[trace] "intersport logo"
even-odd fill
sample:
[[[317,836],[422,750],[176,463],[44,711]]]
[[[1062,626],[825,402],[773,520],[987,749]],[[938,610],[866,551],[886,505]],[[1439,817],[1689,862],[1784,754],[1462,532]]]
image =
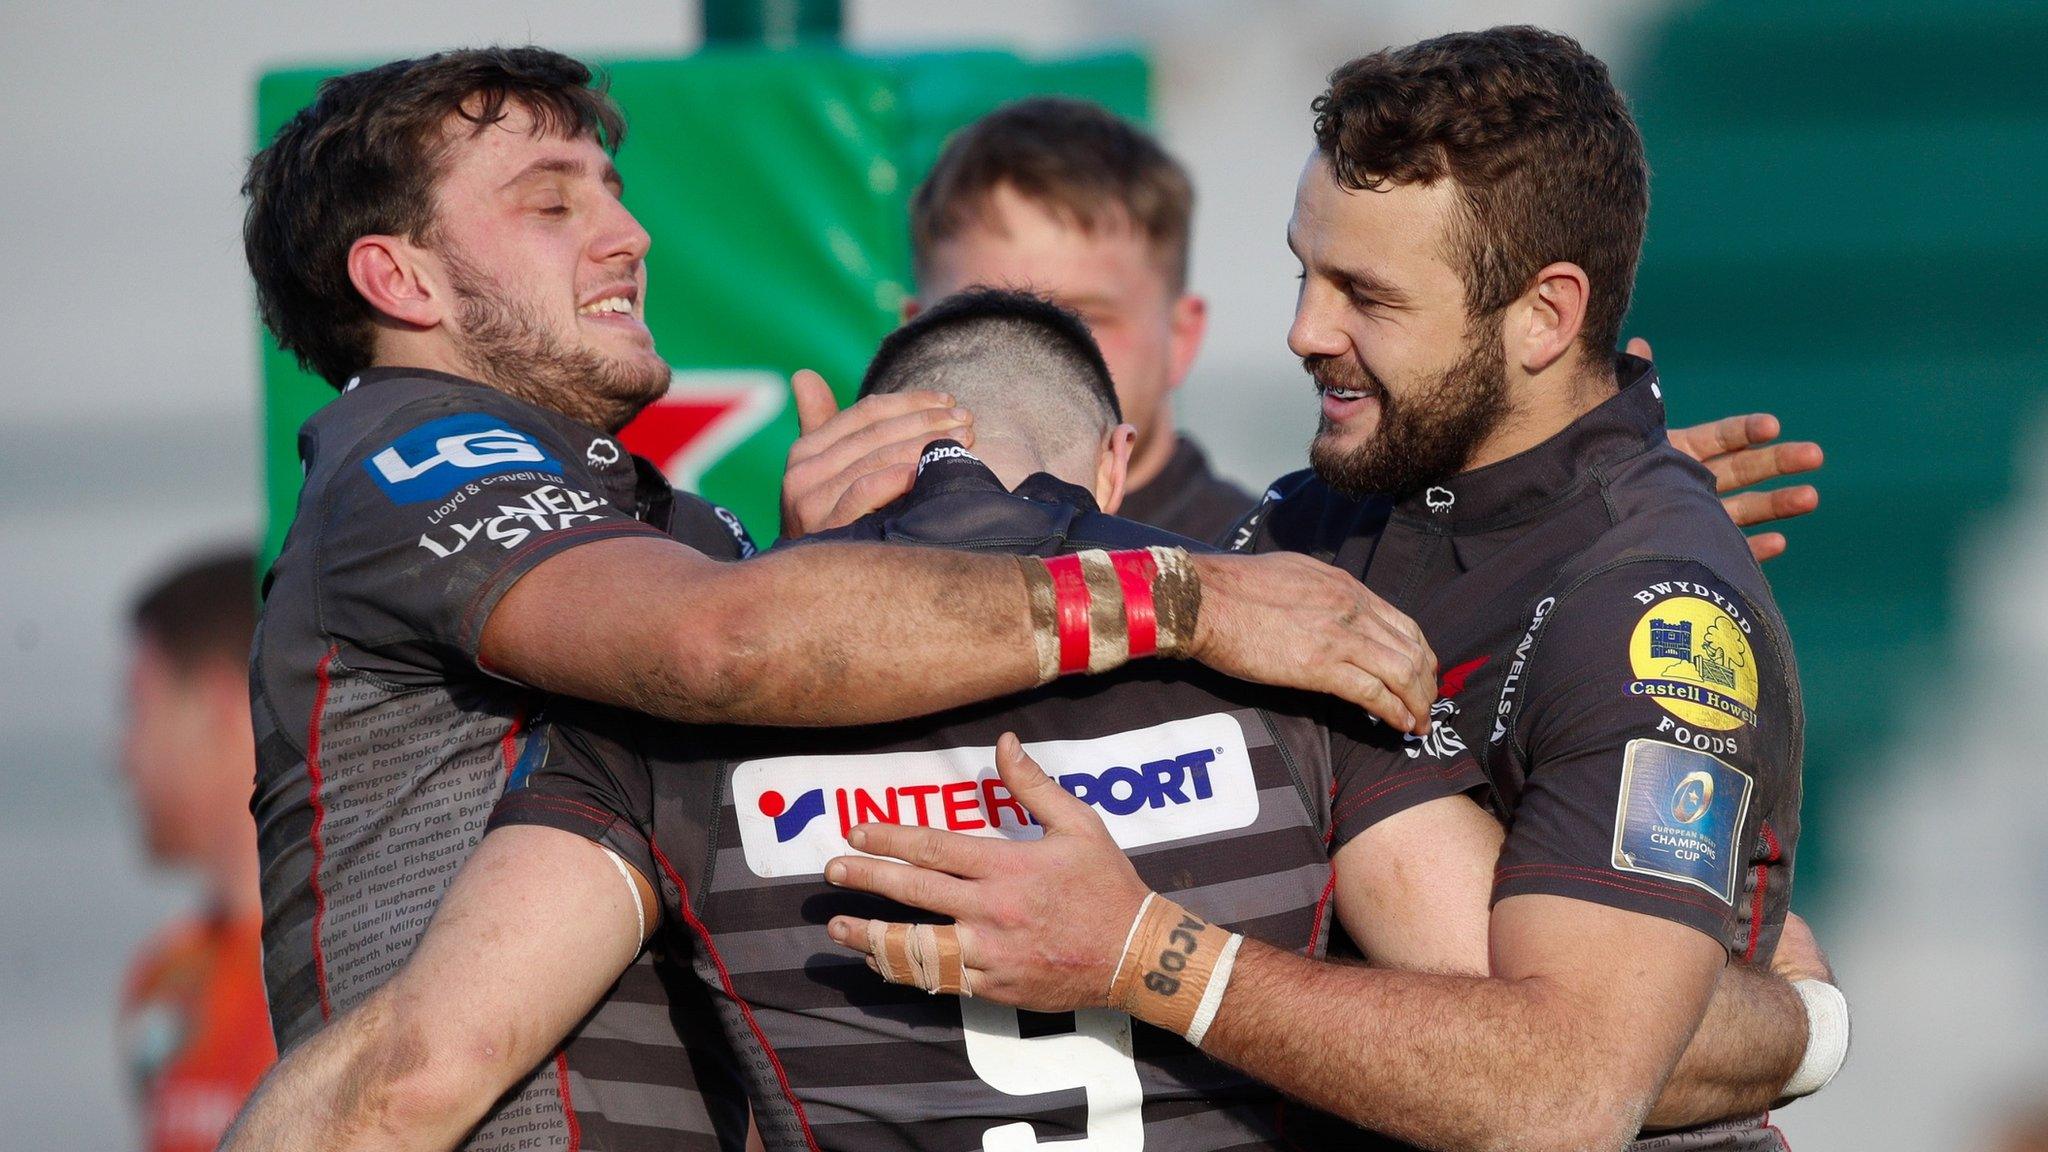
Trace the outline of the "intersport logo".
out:
[[[919,825],[981,836],[1036,840],[1043,832],[995,774],[993,745],[935,751],[838,756],[792,756],[745,762],[734,770],[733,794],[744,854],[751,871],[764,878],[820,874],[827,860],[850,852],[845,837],[854,825],[873,822]],[[1129,849],[1246,827],[1259,815],[1258,792],[1242,727],[1231,714],[1217,713],[1095,739],[1028,743],[1025,748],[1067,791],[1094,807],[1121,848]]]

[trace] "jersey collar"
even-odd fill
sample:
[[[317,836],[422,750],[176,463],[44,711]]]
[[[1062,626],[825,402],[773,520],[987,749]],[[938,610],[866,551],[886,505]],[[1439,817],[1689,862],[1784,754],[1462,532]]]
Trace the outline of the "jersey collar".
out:
[[[1633,456],[1666,440],[1664,403],[1652,364],[1631,355],[1618,356],[1617,373],[1621,386],[1617,394],[1585,414],[1550,439],[1522,453],[1398,498],[1394,516],[1424,530],[1447,534],[1489,531],[1526,520],[1572,494],[1604,465]]]

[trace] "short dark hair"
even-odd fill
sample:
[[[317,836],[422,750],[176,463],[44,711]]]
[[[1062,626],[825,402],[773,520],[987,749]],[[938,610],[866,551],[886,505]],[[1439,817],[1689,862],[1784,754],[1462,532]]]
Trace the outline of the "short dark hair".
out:
[[[390,63],[326,80],[313,103],[299,112],[250,161],[242,190],[248,201],[243,241],[263,321],[286,351],[337,388],[371,361],[375,315],[347,276],[347,253],[363,235],[390,234],[428,244],[434,234],[434,193],[451,143],[445,127],[453,116],[468,122],[471,137],[503,119],[514,103],[532,116],[534,134],[594,138],[610,152],[624,140],[624,119],[588,66],[563,54],[531,46],[458,50]]]
[[[185,560],[154,578],[138,595],[131,610],[131,620],[138,634],[153,644],[181,671],[190,671],[207,662],[224,661],[245,666],[249,659],[258,614],[257,555],[251,547],[234,547],[210,552]]]
[[[1455,181],[1467,217],[1452,237],[1451,263],[1464,271],[1467,310],[1474,318],[1496,313],[1522,294],[1545,263],[1567,260],[1582,267],[1591,281],[1588,312],[1581,338],[1584,348],[1603,353],[1615,349],[1631,295],[1648,213],[1648,170],[1640,135],[1604,64],[1569,37],[1525,25],[1447,35],[1355,59],[1331,73],[1329,89],[1314,101],[1316,145],[1343,187],[1378,190],[1392,184],[1428,184],[1446,176]]]
[[[1041,297],[1024,292],[978,287],[944,298],[883,340],[861,383],[861,396],[918,389],[944,390],[975,415],[978,429],[994,436],[996,428],[1031,444],[1054,473],[1099,446],[1099,438],[1123,419],[1108,369],[1085,324],[1076,315]]]
[[[963,128],[950,139],[930,173],[914,194],[911,210],[913,264],[923,276],[935,248],[984,216],[991,193],[1002,184],[1090,233],[1119,215],[1148,239],[1175,291],[1185,287],[1194,192],[1187,171],[1145,132],[1095,103],[1070,98],[1036,97],[1006,105]]]

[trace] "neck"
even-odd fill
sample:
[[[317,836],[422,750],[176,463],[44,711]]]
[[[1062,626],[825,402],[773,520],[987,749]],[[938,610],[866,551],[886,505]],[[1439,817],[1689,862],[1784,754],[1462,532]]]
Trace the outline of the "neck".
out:
[[[1178,446],[1178,437],[1170,406],[1162,403],[1150,428],[1140,435],[1132,449],[1125,489],[1127,493],[1143,487],[1159,477],[1171,460]]]
[[[1035,446],[1023,439],[997,432],[991,433],[985,426],[978,429],[974,446],[971,450],[1007,489],[1014,490],[1026,477],[1041,472],[1053,472]]]
[[[1576,349],[1537,374],[1524,374],[1509,383],[1513,404],[1494,431],[1471,456],[1463,471],[1472,471],[1511,458],[1544,442],[1614,395],[1618,387],[1612,358],[1589,363]]]
[[[468,379],[545,410],[551,411],[607,433],[616,434],[645,406],[645,402],[625,403],[584,391],[536,387],[525,380],[474,362],[442,342],[408,341],[402,344],[380,344],[370,366],[431,370]]]

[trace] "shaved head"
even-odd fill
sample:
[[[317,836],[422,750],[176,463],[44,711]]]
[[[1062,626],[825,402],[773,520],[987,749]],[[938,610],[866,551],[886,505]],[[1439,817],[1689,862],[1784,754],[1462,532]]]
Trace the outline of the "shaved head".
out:
[[[1055,471],[1091,472],[1106,436],[1123,418],[1107,368],[1085,325],[1073,314],[1040,297],[1015,291],[975,288],[948,297],[918,315],[883,341],[862,382],[861,395],[917,390],[944,390],[974,414],[980,434],[1006,435],[1027,443]]]

